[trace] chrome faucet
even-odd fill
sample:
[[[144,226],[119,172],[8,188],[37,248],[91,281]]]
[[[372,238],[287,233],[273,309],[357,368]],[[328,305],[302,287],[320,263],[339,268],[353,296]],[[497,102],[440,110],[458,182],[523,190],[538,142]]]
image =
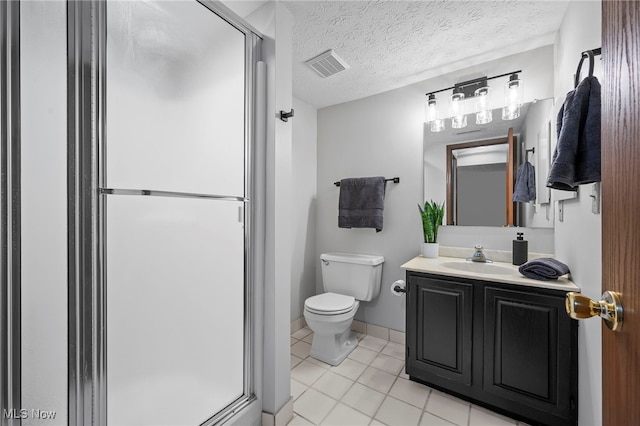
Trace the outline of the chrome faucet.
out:
[[[476,244],[475,247],[475,251],[473,255],[465,260],[469,261],[485,263],[490,262],[491,264],[492,260],[486,258],[483,252],[483,248],[481,244]]]

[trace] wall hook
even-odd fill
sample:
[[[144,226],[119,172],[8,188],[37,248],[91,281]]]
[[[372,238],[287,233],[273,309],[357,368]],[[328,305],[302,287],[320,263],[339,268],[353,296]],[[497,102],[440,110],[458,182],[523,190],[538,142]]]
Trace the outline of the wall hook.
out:
[[[285,122],[288,122],[288,119],[294,116],[294,109],[292,108],[290,112],[280,111],[280,119]]]

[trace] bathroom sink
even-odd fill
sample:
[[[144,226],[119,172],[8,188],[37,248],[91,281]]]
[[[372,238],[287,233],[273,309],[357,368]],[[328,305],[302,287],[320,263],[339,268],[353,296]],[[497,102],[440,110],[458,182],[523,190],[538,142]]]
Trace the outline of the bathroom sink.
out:
[[[500,266],[489,263],[471,262],[442,262],[441,266],[451,269],[459,270],[460,271],[471,272],[487,274],[514,275],[516,271],[510,268]]]

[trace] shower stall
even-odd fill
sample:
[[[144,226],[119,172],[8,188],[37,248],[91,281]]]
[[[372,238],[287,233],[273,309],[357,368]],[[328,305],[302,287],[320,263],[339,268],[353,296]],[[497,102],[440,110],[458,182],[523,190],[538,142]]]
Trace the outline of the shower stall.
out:
[[[8,289],[1,298],[3,358],[0,379],[11,384],[2,400],[2,424],[44,424],[40,413],[53,412],[53,424],[98,425],[207,425],[223,422],[254,400],[252,306],[255,212],[254,157],[256,109],[256,69],[262,39],[221,4],[207,0],[57,1],[8,2],[0,12],[3,22],[11,20],[13,35],[3,29],[3,46],[20,51],[14,58],[3,51],[3,86],[21,89],[0,106],[3,122],[3,144],[24,155],[9,161],[3,148],[2,171],[14,179],[3,180],[2,211],[15,212],[3,218],[3,263],[14,261],[19,270],[4,267],[1,276]],[[50,336],[48,352],[37,345],[42,336]],[[12,124],[21,128],[23,134],[5,135]],[[51,195],[40,197],[42,183],[51,186]],[[8,113],[12,108],[21,112],[17,118]],[[17,257],[6,245],[19,250]]]

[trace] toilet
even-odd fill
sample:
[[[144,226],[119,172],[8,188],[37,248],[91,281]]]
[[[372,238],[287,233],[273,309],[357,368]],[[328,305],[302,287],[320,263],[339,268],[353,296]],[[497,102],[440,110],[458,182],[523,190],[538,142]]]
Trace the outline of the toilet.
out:
[[[321,270],[324,293],[306,299],[304,307],[304,317],[309,328],[314,332],[310,356],[331,365],[338,365],[357,347],[358,339],[351,331],[351,326],[360,301],[370,301],[379,296],[382,271],[383,257],[371,255],[343,253],[325,253],[320,255],[321,261]]]

